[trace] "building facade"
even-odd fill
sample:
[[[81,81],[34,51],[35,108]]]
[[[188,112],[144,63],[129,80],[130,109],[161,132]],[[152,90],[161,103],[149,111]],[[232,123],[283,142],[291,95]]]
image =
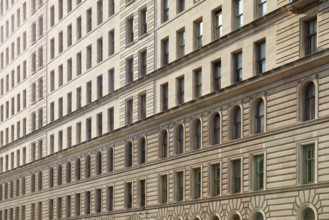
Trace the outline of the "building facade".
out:
[[[17,219],[203,220],[329,220],[329,3],[324,0],[83,0],[0,0],[0,220]]]

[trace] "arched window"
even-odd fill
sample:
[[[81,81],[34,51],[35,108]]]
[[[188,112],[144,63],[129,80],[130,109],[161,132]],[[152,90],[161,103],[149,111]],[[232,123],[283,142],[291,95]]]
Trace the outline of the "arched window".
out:
[[[54,173],[53,168],[50,168],[49,171],[49,186],[51,189],[54,185],[54,179],[53,181],[54,177]]]
[[[241,220],[239,215],[238,214],[234,214],[231,219],[232,220]]]
[[[241,110],[239,106],[236,106],[232,111],[232,139],[236,139],[241,138]]]
[[[91,160],[90,155],[88,155],[85,160],[85,178],[89,178],[91,175]]]
[[[256,104],[255,118],[256,122],[256,133],[259,133],[264,132],[264,103],[263,99],[259,99],[257,103]]]
[[[113,149],[112,147],[108,149],[107,154],[107,168],[108,172],[112,172],[114,169],[114,160]]]
[[[200,220],[200,218],[198,217],[194,217],[193,220]]]
[[[41,170],[38,174],[38,190],[42,190],[42,182],[43,184],[42,177],[43,179],[42,175],[42,171]]]
[[[19,196],[20,188],[19,190],[20,186],[20,182],[18,178],[16,181],[16,196]],[[0,185],[0,191],[2,188],[1,187],[3,186]],[[2,198],[2,194],[0,197],[0,201]],[[0,193],[1,195],[1,191]]]
[[[211,128],[212,136],[212,144],[219,144],[220,142],[220,117],[219,113],[217,113],[213,116],[212,125],[212,130]]]
[[[75,162],[75,176],[76,180],[80,180],[81,178],[81,163],[80,159],[77,159]]]
[[[71,181],[71,163],[69,162],[67,162],[66,167],[66,183],[70,183]]]
[[[201,125],[201,121],[198,119],[196,119],[193,124],[193,132],[192,136],[193,140],[193,145],[192,145],[194,150],[196,149],[200,149],[202,145],[202,140]]]
[[[57,169],[57,185],[62,185],[62,167],[60,164]]]
[[[310,82],[305,88],[304,105],[304,119],[305,121],[314,119],[315,117],[315,88],[314,83]]]
[[[160,138],[160,142],[159,140],[160,145],[159,154],[160,154],[160,158],[164,158],[168,156],[168,134],[167,130],[163,130],[161,133]]]
[[[213,220],[219,220],[219,217],[215,215],[210,219]]]
[[[138,148],[138,160],[139,164],[144,164],[146,161],[146,141],[144,137],[141,137],[139,141]]]
[[[259,212],[256,212],[254,215],[253,220],[264,220],[263,214]]]
[[[132,167],[133,161],[133,147],[132,142],[128,142],[126,145],[126,167]]]
[[[307,207],[309,208],[305,208],[302,212],[302,216],[301,220],[315,220],[315,214],[314,212],[311,208]]]
[[[184,129],[183,125],[178,125],[176,129],[176,154],[179,154],[184,152],[184,144],[185,146],[184,139]]]
[[[31,192],[35,192],[35,174],[32,174],[31,179]]]
[[[100,175],[102,172],[102,154],[103,153],[99,152],[96,154],[96,175]]]

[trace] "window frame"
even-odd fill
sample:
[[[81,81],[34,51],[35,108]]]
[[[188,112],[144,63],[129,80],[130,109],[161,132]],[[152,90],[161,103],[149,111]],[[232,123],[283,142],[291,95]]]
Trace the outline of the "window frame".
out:
[[[318,182],[318,158],[319,160],[318,151],[318,139],[316,138],[314,139],[310,139],[300,142],[297,143],[297,182],[299,186],[304,185],[317,184]],[[305,171],[304,162],[304,148],[312,145],[313,145],[314,149],[314,178],[313,182],[305,182],[304,175],[303,175]]]

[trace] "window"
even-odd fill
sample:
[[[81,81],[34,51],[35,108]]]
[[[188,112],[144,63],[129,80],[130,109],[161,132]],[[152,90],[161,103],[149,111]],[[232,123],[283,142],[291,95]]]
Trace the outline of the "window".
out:
[[[69,162],[67,162],[66,167],[66,183],[70,183],[71,181],[71,163]]]
[[[91,128],[92,130],[91,118],[87,118],[89,119],[86,119],[86,139],[89,140],[92,138],[92,132]]]
[[[253,171],[253,185],[254,185],[253,189],[256,190],[260,190],[264,189],[264,155],[257,155],[253,157],[253,165],[252,163]]]
[[[140,31],[139,35],[142,36],[146,34],[147,32],[147,18],[146,13],[147,15],[147,10],[148,9],[144,8],[140,10],[139,17],[140,15],[139,20],[139,26],[140,24],[139,31]]]
[[[256,104],[256,110],[255,114],[256,124],[256,133],[259,133],[264,132],[264,103],[263,99],[259,99],[257,103]]]
[[[92,29],[92,10],[91,8],[87,10],[86,15],[86,24],[87,28],[86,29],[88,34]]]
[[[113,186],[108,186],[110,187],[107,187],[107,211],[113,211],[114,203],[114,191]]]
[[[267,10],[267,0],[256,0],[257,2],[257,4],[258,16],[261,17],[265,15]]]
[[[167,175],[161,175],[160,178],[160,202],[163,203],[167,203],[168,201],[168,184]]]
[[[126,32],[127,30],[126,34],[127,38],[126,37],[127,41],[127,44],[129,44],[133,42],[134,40],[134,29],[133,24],[134,20],[132,15],[131,17],[127,18],[126,23],[126,28],[127,26]]]
[[[55,55],[55,49],[54,51],[55,46],[55,42],[53,37],[50,42],[50,58],[53,59]]]
[[[59,0],[58,3],[58,18],[60,21],[63,17],[63,0]]]
[[[32,26],[32,42],[33,44],[36,40],[36,23],[33,23]]]
[[[203,44],[203,21],[201,20],[197,20],[199,21],[194,22],[194,26],[195,40],[195,49],[201,48]]]
[[[42,174],[41,170],[38,174],[38,189],[39,191],[42,190]]]
[[[92,82],[90,81],[86,83],[86,104],[88,104],[92,102]]]
[[[76,60],[77,58],[76,62],[77,66],[76,64],[77,73],[77,76],[81,74],[82,72],[82,57],[81,52],[80,52],[76,54]]]
[[[98,25],[102,23],[103,21],[103,4],[102,0],[98,0],[100,1],[97,1],[97,23]]]
[[[231,219],[234,220],[241,220],[240,216],[238,214],[234,214]]]
[[[102,190],[100,189],[96,189],[95,196],[95,211],[96,213],[100,213],[102,210]]]
[[[102,61],[103,59],[103,39],[101,38],[100,37],[97,41],[97,61],[98,63]]]
[[[302,156],[300,164],[301,172],[301,183],[304,184],[310,184],[315,182],[315,165],[316,167],[315,160],[315,145],[313,144],[309,144],[307,145],[301,146]]]
[[[178,125],[176,129],[176,154],[180,154],[184,152],[185,143],[184,136],[184,129],[183,125]]]
[[[72,9],[72,0],[67,0],[67,13],[69,13]]]
[[[90,178],[91,174],[91,157],[88,155],[85,160],[85,178]]]
[[[114,169],[114,157],[113,148],[109,148],[107,152],[107,170],[108,172],[112,172]]]
[[[180,172],[176,172],[175,179],[175,187],[176,201],[183,201],[184,197],[184,172],[182,171],[178,171]]]
[[[85,214],[90,214],[91,212],[91,195],[90,191],[87,191],[85,194]]]
[[[237,82],[235,83],[242,81],[242,52],[238,52],[238,53],[233,54],[234,62],[234,82]]]
[[[177,13],[179,13],[185,10],[185,0],[177,0]]]
[[[234,7],[235,13],[234,11],[236,23],[235,24],[236,29],[240,28],[243,24],[243,0],[234,0],[235,2],[233,3],[235,3]]]
[[[49,186],[51,189],[54,185],[54,173],[53,168],[50,168],[49,171]]]
[[[144,93],[140,95],[139,96],[139,119],[141,120],[146,118],[146,94]]]
[[[201,172],[201,168],[195,168],[193,169],[192,170],[192,198],[195,199],[201,198],[201,192],[202,186],[201,188],[202,181]]]
[[[179,105],[184,103],[185,89],[184,76],[177,78],[176,82],[177,84],[176,88],[177,94],[176,92],[177,96],[177,104]]]
[[[178,58],[183,57],[185,54],[185,28],[183,28],[183,29],[177,32],[178,46]]]
[[[169,143],[168,136],[168,132],[167,130],[163,130],[160,134],[160,139],[159,143],[160,145],[159,150],[159,154],[160,158],[166,158],[168,155],[168,141]]]
[[[81,96],[82,98],[81,91],[81,87],[80,87],[76,89],[77,94],[76,97],[76,107],[77,109],[81,108]]]
[[[127,58],[126,65],[126,84],[128,84],[132,82],[134,77],[134,68],[133,57],[132,57],[128,59]]]
[[[54,139],[54,135],[50,135],[50,153],[53,154],[54,152],[54,151],[55,145],[54,147],[55,143],[54,145],[55,140]]]
[[[213,90],[215,91],[221,89],[221,61],[217,61],[213,63]]]
[[[60,54],[62,51],[63,53],[63,32],[60,32],[58,36],[58,45],[59,49],[58,49]]]
[[[73,80],[72,79],[72,59],[68,59],[70,60],[67,60],[67,81]]]
[[[162,0],[162,22],[165,22],[169,20],[169,0]]]
[[[55,88],[55,73],[53,69],[51,72],[50,70],[50,91],[53,91]]]
[[[109,108],[108,111],[108,131],[113,131],[114,127],[114,108],[112,107],[113,108]]]
[[[69,48],[72,44],[72,24],[71,24],[67,26],[67,45]]]
[[[258,74],[263,73],[267,70],[265,69],[266,53],[266,45],[265,41],[256,44],[256,49],[257,49],[256,53],[257,57],[257,72]]]
[[[202,96],[202,69],[198,69],[198,70],[193,71],[193,75],[194,79],[193,78],[194,84],[194,98],[198,98]]]
[[[126,183],[125,191],[126,193],[126,207],[127,209],[132,208],[133,200],[133,195],[132,182],[130,182]]]
[[[147,52],[146,50],[142,50],[144,51],[140,52],[139,57],[140,61],[139,62],[140,67],[139,70],[140,71],[139,76],[142,77],[146,75],[147,71]]]
[[[58,117],[61,118],[63,117],[63,98],[59,98],[58,101]]]
[[[306,121],[311,120],[315,118],[315,86],[313,82],[309,82],[305,87],[304,92],[304,101],[303,99],[304,105],[304,110],[303,108],[304,114],[304,118],[303,116],[304,121]]]
[[[109,7],[109,17],[113,15],[114,15],[115,11],[115,0],[109,0],[109,5],[108,3]]]
[[[43,47],[41,47],[43,46],[39,47],[38,52],[38,56],[39,54],[38,59],[38,66],[39,68],[43,67]]]
[[[128,142],[126,145],[126,151],[125,149],[126,153],[125,151],[126,155],[126,167],[132,167],[133,163],[133,146],[131,142]]]
[[[96,156],[96,174],[98,175],[102,174],[102,153],[100,152],[98,152]]]
[[[126,103],[126,125],[128,125],[132,123],[133,121],[133,99],[129,99],[131,100],[127,100]]]
[[[97,97],[98,99],[102,97],[103,95],[103,76],[101,75],[97,77]]]
[[[144,164],[146,161],[146,141],[144,137],[140,138],[140,139],[138,143],[138,163],[140,164]]]
[[[212,118],[211,129],[212,144],[219,144],[220,142],[221,131],[220,128],[220,117],[219,113],[215,113]]]
[[[139,206],[141,207],[145,207],[146,203],[146,182],[144,178],[143,180],[139,180]]]
[[[231,177],[232,175],[231,182],[232,180],[231,187],[232,187],[231,192],[234,193],[240,193],[241,191],[241,159],[239,159],[231,161]]]
[[[211,174],[209,178],[210,178],[210,192],[211,196],[216,196],[220,195],[221,186],[220,175],[221,173],[220,168],[220,164],[212,164],[210,168],[210,170]]]
[[[39,28],[39,36],[40,38],[43,34],[43,18],[41,15],[38,20]]]
[[[236,139],[241,138],[241,127],[242,129],[241,120],[241,110],[239,106],[234,107],[232,111],[231,115],[232,114],[231,118],[232,122],[232,139]]]
[[[98,113],[100,114],[97,114],[97,135],[99,136],[103,134],[103,120],[102,113]]]
[[[306,39],[306,43],[305,47],[306,51],[305,54],[308,55],[316,52],[317,50],[317,20],[316,18],[306,22],[305,24],[305,28],[306,34],[305,33]]]
[[[306,208],[304,208],[301,213],[300,215],[302,218],[300,219],[305,220],[315,220],[316,218],[315,219],[315,214],[312,208],[308,207]]]
[[[66,208],[65,206],[66,212],[66,217],[70,217],[71,215],[71,196],[66,196]]]
[[[54,16],[55,12],[55,9],[53,5],[50,9],[50,26],[53,27],[55,23],[55,14]]]
[[[77,18],[76,24],[77,36],[77,40],[81,39],[82,35],[82,23],[81,16]]]
[[[161,107],[162,111],[168,110],[168,103],[169,105],[168,101],[169,103],[168,98],[169,98],[168,91],[168,83],[161,85]]]
[[[222,9],[219,9],[213,12],[214,20],[214,38],[215,40],[220,38],[222,35]]]
[[[80,180],[81,178],[81,163],[80,159],[77,159],[75,162],[75,178],[76,180]]]
[[[82,136],[81,127],[81,123],[80,122],[76,124],[76,143],[79,144],[81,143],[81,134]]]
[[[86,69],[90,69],[92,66],[92,47],[90,44],[86,49],[86,62],[87,60],[86,65]]]
[[[75,198],[75,214],[76,216],[80,216],[81,212],[81,198],[80,193],[76,193]]]
[[[113,55],[115,51],[115,41],[114,30],[110,30],[112,31],[109,31],[109,56]]]
[[[162,66],[169,64],[169,38],[167,38],[161,41],[162,49]]]

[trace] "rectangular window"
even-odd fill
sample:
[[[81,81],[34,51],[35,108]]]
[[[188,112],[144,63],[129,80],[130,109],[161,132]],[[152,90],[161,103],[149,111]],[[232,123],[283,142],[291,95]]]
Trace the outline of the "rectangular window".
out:
[[[57,218],[60,219],[62,218],[62,198],[57,198]]]
[[[234,0],[235,2],[233,3],[235,3],[234,7],[235,13],[234,11],[235,17],[236,24],[235,24],[236,29],[240,28],[243,24],[243,0]]]
[[[66,217],[70,217],[71,215],[71,196],[66,196],[66,203],[65,207],[66,211]]]
[[[314,144],[310,144],[308,145],[302,146],[302,161],[301,165],[302,169],[301,175],[302,177],[302,182],[303,184],[307,184],[314,183],[315,181],[315,146]]]
[[[304,54],[308,55],[316,52],[317,50],[317,20],[315,17],[315,19],[307,21],[305,24],[306,34],[305,32],[306,40],[306,46],[305,44],[306,53]]]
[[[103,131],[103,120],[102,113],[98,113],[100,114],[97,114],[97,134],[98,136],[102,135]]]
[[[89,119],[86,119],[86,136],[87,140],[90,140],[92,136],[92,129],[91,131],[92,127],[91,118],[87,118]]]
[[[102,210],[102,190],[100,189],[96,189],[95,194],[95,211],[96,213],[100,213]]]
[[[146,203],[146,181],[144,180],[140,180],[139,183],[139,206],[141,207],[145,207]]]
[[[69,13],[72,9],[72,0],[67,0],[67,12]]]
[[[43,67],[43,47],[41,47],[43,46],[39,47],[38,52],[39,57],[38,58],[38,64],[39,68]]]
[[[115,51],[115,41],[114,34],[114,30],[110,30],[112,31],[109,31],[109,43],[108,41],[109,45],[109,56],[113,55]]]
[[[114,15],[115,11],[115,0],[109,0],[109,5],[108,3],[109,9],[109,17],[113,15]]]
[[[81,16],[77,18],[76,24],[77,36],[77,40],[81,39],[82,35],[82,23]]]
[[[32,95],[31,94],[32,97],[32,103],[35,103],[36,101],[36,83],[33,83],[32,86],[31,90],[33,91],[31,91]]]
[[[43,110],[41,107],[38,111],[38,116],[39,118],[38,123],[38,127],[39,129],[42,128],[43,124]]]
[[[77,58],[76,62],[77,76],[81,74],[82,72],[82,57],[81,52],[80,52],[76,54],[76,60]]]
[[[241,160],[239,159],[237,160],[233,160],[231,163],[232,169],[231,173],[232,177],[231,179],[232,183],[231,185],[232,189],[232,193],[240,193],[241,191]]]
[[[253,171],[254,177],[254,190],[260,190],[264,189],[264,155],[258,155],[253,157],[253,164],[252,164],[254,168],[254,173]]]
[[[63,32],[60,32],[58,35],[58,48],[60,49],[58,49],[60,54],[62,51],[63,53]]]
[[[63,131],[59,131],[58,134],[58,149],[59,151],[63,149]]]
[[[214,12],[214,31],[215,39],[219,39],[222,35],[222,9],[220,9],[215,11]]]
[[[128,183],[126,183],[125,191],[126,193],[126,208],[128,209],[132,208],[133,198],[133,194],[132,183],[130,182]]]
[[[162,22],[165,22],[169,20],[169,0],[162,0]]]
[[[87,60],[86,65],[86,69],[88,69],[92,67],[92,47],[90,44],[86,49],[86,62]]]
[[[92,102],[92,83],[90,80],[88,83],[87,81],[86,88],[86,104],[88,104]]]
[[[163,203],[167,203],[168,201],[168,184],[167,175],[164,175],[160,176],[160,202]]]
[[[196,199],[201,198],[202,181],[201,172],[201,168],[194,168],[192,171],[193,178],[192,181],[192,193],[193,199]]]
[[[90,191],[87,191],[85,194],[85,214],[90,214],[91,208],[91,195]]]
[[[134,41],[134,29],[133,24],[134,20],[132,16],[128,18],[127,17],[126,24],[126,28],[127,26],[126,32],[127,30],[126,34],[127,36],[126,40],[127,38],[127,44],[129,44]]]
[[[179,105],[184,103],[185,89],[184,76],[177,78],[176,83],[177,81],[176,91],[177,91],[176,95],[177,93],[177,104]]]
[[[258,16],[261,17],[265,15],[267,10],[267,0],[257,0],[257,4]]]
[[[198,69],[200,70],[196,70],[193,72],[194,80],[194,98],[198,98],[202,96],[202,69]]]
[[[221,89],[221,61],[218,61],[213,63],[213,90],[215,91]]]
[[[82,94],[81,96],[82,91],[81,93],[81,87],[80,87],[75,91],[77,91],[76,100],[76,109],[82,108],[81,107],[81,100]]]
[[[140,72],[139,76],[142,77],[146,75],[147,71],[147,51],[145,50],[141,52],[140,52],[139,56],[140,62],[139,60],[140,70],[139,68]]]
[[[68,59],[70,60],[67,60],[67,81],[73,80],[72,79],[72,59]]]
[[[50,58],[53,59],[55,55],[55,42],[53,37],[50,41]]]
[[[33,23],[32,26],[32,42],[33,44],[36,40],[36,23]]]
[[[50,104],[50,122],[53,122],[54,120],[54,115],[55,114],[54,110],[55,112],[54,107],[54,102],[53,102],[51,103]]]
[[[60,65],[58,68],[58,85],[59,87],[63,85],[63,65]]]
[[[103,76],[101,75],[97,77],[97,97],[98,99],[102,97],[103,95]]]
[[[256,50],[257,62],[257,72],[258,74],[263,73],[267,70],[265,70],[266,52],[266,44],[264,40],[263,42],[257,43],[256,46],[257,52]]]
[[[141,36],[145,35],[147,32],[147,20],[146,13],[147,15],[147,10],[148,9],[144,8],[140,10],[139,17],[140,15],[139,19],[139,23],[140,27],[139,26],[140,34],[139,32],[140,36]]]
[[[168,109],[168,97],[169,99],[168,92],[168,83],[161,85],[161,110],[164,111]]]
[[[128,84],[132,82],[134,77],[134,66],[133,57],[132,57],[128,59],[127,58],[126,65],[126,84]]]
[[[238,52],[238,53],[233,54],[234,60],[234,82],[237,82],[235,83],[242,81],[242,52]]]
[[[53,69],[50,73],[50,91],[53,91],[55,88],[55,73]]]
[[[43,34],[43,18],[41,15],[38,20],[39,28],[39,36],[40,38]]]
[[[80,144],[81,142],[81,133],[82,135],[81,128],[81,123],[77,123],[76,126],[76,140],[77,144]]]
[[[185,0],[177,0],[177,14],[185,10]]]
[[[76,216],[80,216],[81,212],[81,202],[80,193],[76,193],[75,198],[75,214]]]
[[[141,94],[139,97],[139,119],[141,120],[146,118],[146,94],[144,93],[145,94]]]
[[[55,9],[53,5],[50,9],[50,27],[53,27],[55,23]]]
[[[60,21],[63,17],[63,0],[59,0],[58,3],[58,18]]]
[[[176,195],[176,201],[183,201],[184,197],[184,172],[182,171],[178,172],[176,172],[175,179]]]
[[[102,61],[103,59],[103,39],[101,38],[100,37],[97,41],[97,61],[98,63]]]
[[[108,71],[108,76],[109,84],[108,82],[109,86],[108,89],[109,93],[112,93],[114,90],[115,89],[114,84],[114,69],[112,69]]]
[[[195,30],[194,28],[195,38],[195,49],[201,48],[203,44],[203,21],[201,20],[197,20],[199,21],[194,22],[194,26]]]
[[[70,114],[72,111],[72,93],[71,92],[67,94],[67,114]]]
[[[113,131],[114,127],[114,108],[112,107],[113,108],[109,108],[108,111],[108,131]]]
[[[108,188],[107,186],[107,211],[113,211],[114,203],[114,193],[113,186],[109,186]]]
[[[213,164],[214,165],[211,165],[210,173],[211,171],[210,180],[210,191],[212,196],[216,196],[220,195],[221,184],[220,177],[220,164]]]
[[[53,218],[53,211],[54,213],[53,209],[54,209],[53,199],[51,199],[49,200],[48,215],[50,220],[54,219]]]
[[[126,125],[128,125],[132,123],[133,121],[133,99],[129,99],[131,100],[127,100],[126,103]]]
[[[97,23],[98,25],[102,23],[103,21],[103,4],[102,0],[99,0],[97,3]]]
[[[32,53],[32,71],[33,73],[36,72],[36,52]]]
[[[177,32],[178,46],[177,48],[178,52],[178,58],[185,56],[185,28]]]
[[[169,62],[169,38],[165,38],[167,39],[162,40],[161,44],[162,46],[162,64],[163,66],[168,64]]]
[[[92,29],[92,10],[91,8],[87,10],[86,15],[86,26],[87,28],[86,29],[88,34]]]
[[[71,24],[67,26],[67,45],[69,48],[72,44],[72,24]]]

